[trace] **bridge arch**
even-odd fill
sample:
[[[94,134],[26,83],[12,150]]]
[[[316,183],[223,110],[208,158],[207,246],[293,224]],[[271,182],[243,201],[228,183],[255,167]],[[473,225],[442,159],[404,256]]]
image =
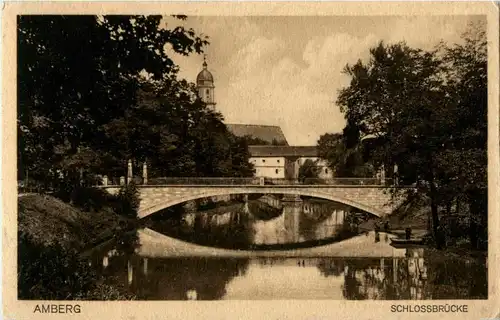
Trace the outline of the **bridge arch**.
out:
[[[328,200],[340,203],[380,217],[384,216],[387,214],[379,209],[366,205],[362,203],[334,195],[326,191],[319,189],[312,190],[302,189],[299,191],[295,190],[292,192],[286,189],[258,188],[253,189],[249,188],[242,188],[244,189],[210,190],[203,189],[193,190],[192,193],[166,200],[144,208],[139,210],[138,214],[141,219],[154,214],[159,211],[187,201],[216,196],[235,194],[287,194],[307,196]]]

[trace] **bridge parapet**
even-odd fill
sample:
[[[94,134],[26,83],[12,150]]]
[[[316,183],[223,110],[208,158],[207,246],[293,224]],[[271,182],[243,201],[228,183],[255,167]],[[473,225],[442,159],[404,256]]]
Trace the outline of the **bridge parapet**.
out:
[[[380,186],[386,186],[389,181],[387,180],[376,178],[332,178],[328,179],[310,178],[306,178],[301,180],[295,179],[270,178],[258,177],[233,177],[181,177],[161,177],[159,178],[150,178],[146,183],[140,185],[205,185],[214,186],[237,185],[357,185]]]
[[[363,211],[371,213],[377,216],[384,216],[391,213],[397,204],[392,202],[389,187],[377,185],[373,186],[365,185],[321,185],[138,185],[141,201],[139,211],[139,217],[142,218],[158,211],[183,202],[196,199],[231,194],[246,194],[250,193],[265,194],[286,194],[307,196],[325,199],[345,204]],[[117,193],[121,186],[108,186],[104,189],[111,193]]]

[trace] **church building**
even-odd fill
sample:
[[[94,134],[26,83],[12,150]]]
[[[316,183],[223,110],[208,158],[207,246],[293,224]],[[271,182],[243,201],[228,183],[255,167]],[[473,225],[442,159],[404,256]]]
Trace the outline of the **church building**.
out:
[[[326,161],[318,157],[316,146],[290,146],[282,130],[279,126],[252,124],[226,124],[227,128],[235,135],[241,137],[249,137],[259,142],[249,146],[250,157],[249,161],[254,165],[256,177],[261,177],[279,179],[297,179],[300,166],[304,164],[307,160],[312,160],[315,164],[318,177],[322,179],[328,179],[333,177],[332,171],[327,165]],[[204,58],[203,67],[196,79],[196,83],[199,97],[213,110],[216,110],[214,77],[208,69],[207,61]]]

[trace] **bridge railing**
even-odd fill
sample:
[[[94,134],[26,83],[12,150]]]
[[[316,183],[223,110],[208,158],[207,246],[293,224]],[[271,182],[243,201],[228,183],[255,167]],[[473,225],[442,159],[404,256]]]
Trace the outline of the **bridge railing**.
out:
[[[293,179],[283,179],[265,178],[265,184],[274,185],[386,185],[381,179],[375,178],[333,178],[325,179],[317,178]]]
[[[386,185],[389,181],[385,180],[385,181],[378,178],[340,178],[330,178],[326,179],[316,178],[305,178],[302,184],[309,185]]]
[[[260,183],[259,178],[250,177],[250,178],[233,178],[203,177],[164,177],[162,178],[152,178],[148,180],[148,185],[259,185]]]
[[[164,177],[160,178],[153,178],[149,179],[147,185],[371,185],[385,185],[383,180],[376,178],[338,178],[328,179],[308,178],[300,180],[296,179],[270,178],[261,178],[257,177],[243,178],[195,177]]]

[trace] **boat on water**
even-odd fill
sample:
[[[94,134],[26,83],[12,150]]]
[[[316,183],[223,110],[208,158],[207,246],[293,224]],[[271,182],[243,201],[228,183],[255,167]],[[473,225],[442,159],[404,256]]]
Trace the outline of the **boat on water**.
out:
[[[423,239],[419,238],[402,239],[400,238],[391,238],[391,246],[395,247],[396,248],[403,248],[417,246],[422,246],[425,244]]]

